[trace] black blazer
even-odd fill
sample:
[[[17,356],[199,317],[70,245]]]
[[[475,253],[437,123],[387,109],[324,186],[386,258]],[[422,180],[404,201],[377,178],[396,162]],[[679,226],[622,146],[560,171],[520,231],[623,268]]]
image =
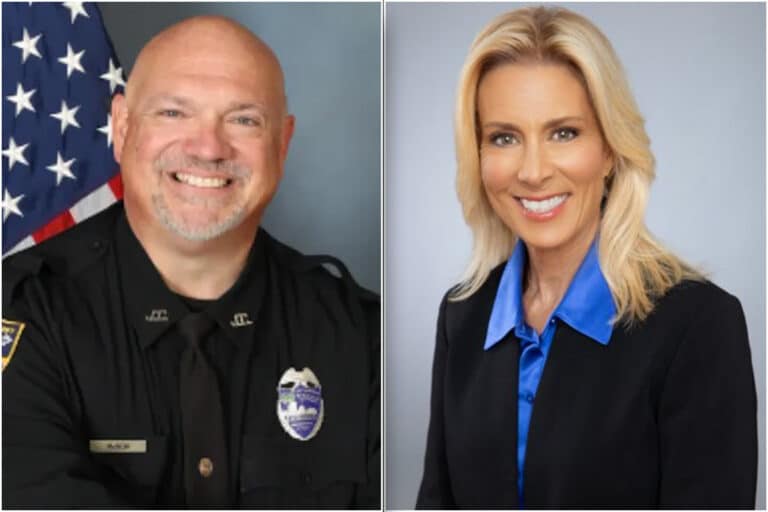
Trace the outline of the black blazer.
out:
[[[596,343],[558,320],[558,326],[539,386],[531,420],[524,471],[524,508],[754,508],[757,462],[756,395],[745,321],[739,301],[710,282],[683,282],[662,297],[646,321],[630,330],[616,326],[607,347]],[[460,302],[441,301],[433,370],[431,413],[423,479],[417,500],[417,508],[517,508],[517,404],[519,343],[513,332],[487,352],[482,347],[503,265],[498,266],[477,293]]]

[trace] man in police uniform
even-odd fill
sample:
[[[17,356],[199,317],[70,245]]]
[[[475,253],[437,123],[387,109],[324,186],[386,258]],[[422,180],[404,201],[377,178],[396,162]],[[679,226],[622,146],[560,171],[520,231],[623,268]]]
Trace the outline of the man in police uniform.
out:
[[[180,23],[154,37],[139,54],[124,95],[116,95],[112,106],[114,153],[122,168],[125,200],[65,233],[3,262],[3,506],[8,507],[153,507],[380,508],[379,298],[357,286],[340,263],[335,276],[323,267],[329,257],[305,257],[273,239],[258,225],[280,181],[295,121],[287,112],[281,67],[271,49],[243,27],[222,17],[195,17]]]

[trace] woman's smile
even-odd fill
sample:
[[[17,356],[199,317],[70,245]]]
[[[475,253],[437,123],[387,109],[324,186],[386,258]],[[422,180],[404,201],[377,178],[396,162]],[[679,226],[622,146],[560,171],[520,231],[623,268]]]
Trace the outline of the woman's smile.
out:
[[[538,220],[545,221],[554,218],[564,208],[570,193],[564,193],[565,194],[552,195],[541,198],[523,197],[516,197],[523,210],[523,215],[533,220]]]

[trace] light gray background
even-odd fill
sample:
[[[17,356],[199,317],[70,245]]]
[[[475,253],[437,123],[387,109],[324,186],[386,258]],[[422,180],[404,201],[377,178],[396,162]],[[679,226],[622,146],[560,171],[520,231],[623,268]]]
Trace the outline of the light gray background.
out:
[[[187,17],[200,14],[218,14],[230,17],[246,26],[273,48],[283,66],[290,109],[297,119],[283,181],[263,220],[263,225],[278,239],[305,253],[333,254],[345,263],[359,283],[372,290],[380,290],[380,3],[302,3],[283,4],[259,3],[100,3],[99,7],[123,69],[130,70],[141,47],[160,30]]]
[[[581,3],[560,4],[588,17],[608,36],[624,65],[647,126],[657,161],[657,174],[646,218],[650,229],[677,254],[710,272],[713,281],[740,299],[746,315],[759,398],[759,463],[757,508],[765,508],[765,167],[765,4]],[[458,279],[470,253],[471,237],[462,217],[454,187],[455,171],[452,115],[458,75],[473,37],[497,14],[526,4],[412,4],[390,3],[386,7],[386,124],[385,155],[386,225],[387,429],[387,508],[412,509],[422,474],[428,414],[431,369],[437,311],[442,294]]]

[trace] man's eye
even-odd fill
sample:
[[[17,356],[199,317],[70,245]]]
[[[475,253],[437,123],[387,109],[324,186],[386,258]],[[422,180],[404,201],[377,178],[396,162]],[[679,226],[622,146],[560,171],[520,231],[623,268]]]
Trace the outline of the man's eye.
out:
[[[498,134],[494,134],[490,136],[490,140],[493,145],[501,147],[516,143],[518,141],[514,135],[507,133],[500,133]]]
[[[575,129],[571,128],[559,128],[552,134],[552,139],[556,141],[569,141],[577,137],[579,132]]]
[[[174,109],[165,109],[159,111],[158,114],[163,117],[175,118],[179,118],[182,117],[182,112],[178,110]]]
[[[234,122],[241,125],[246,126],[253,127],[257,127],[261,125],[261,123],[259,119],[247,116],[239,116],[234,118]]]

